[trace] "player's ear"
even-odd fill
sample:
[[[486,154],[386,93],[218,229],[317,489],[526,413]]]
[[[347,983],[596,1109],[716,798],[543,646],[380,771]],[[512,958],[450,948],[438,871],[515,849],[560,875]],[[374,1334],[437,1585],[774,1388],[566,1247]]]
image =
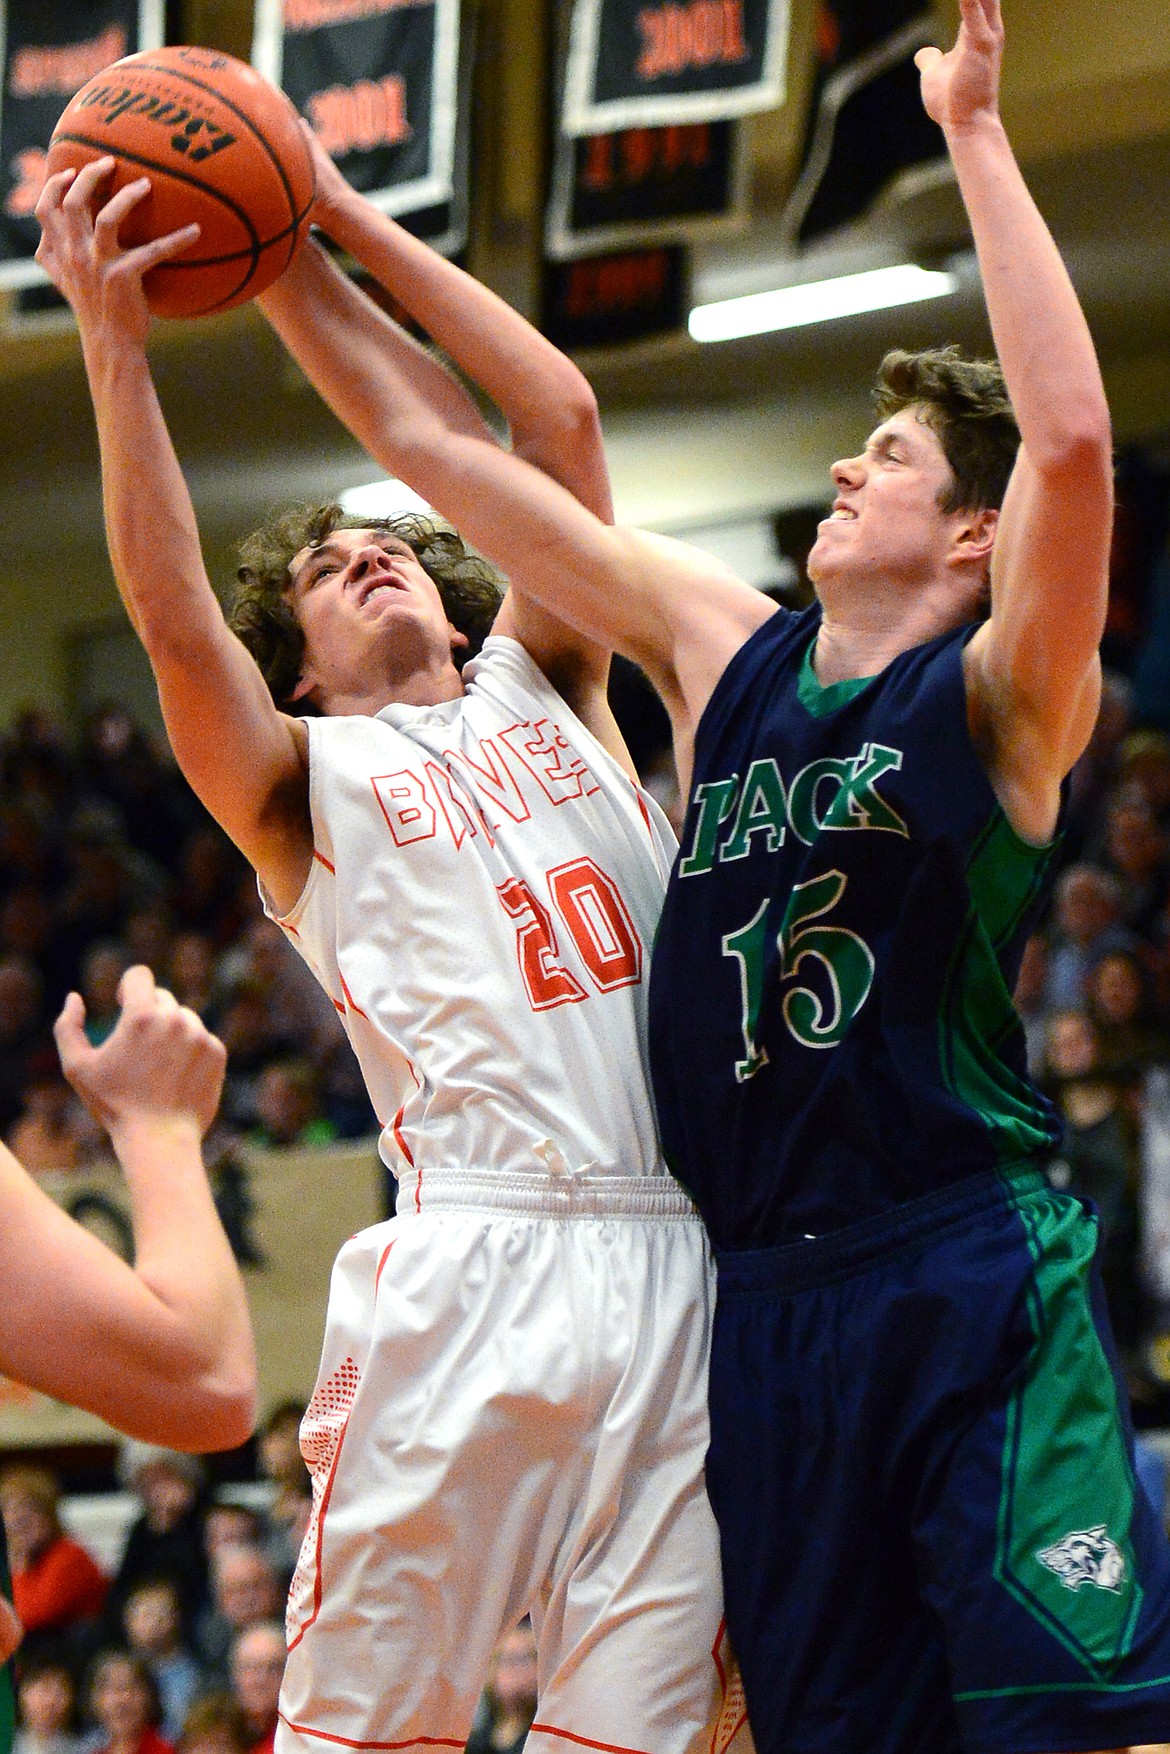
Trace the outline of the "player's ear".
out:
[[[468,649],[470,645],[470,640],[467,634],[456,628],[448,621],[449,639],[452,652]]]
[[[312,691],[317,685],[317,680],[310,666],[306,663],[293,689],[287,697],[290,703],[300,701],[309,697]]]
[[[999,513],[996,508],[987,507],[963,512],[961,520],[954,536],[951,558],[957,563],[966,564],[973,562],[986,566],[989,562],[998,527]]]

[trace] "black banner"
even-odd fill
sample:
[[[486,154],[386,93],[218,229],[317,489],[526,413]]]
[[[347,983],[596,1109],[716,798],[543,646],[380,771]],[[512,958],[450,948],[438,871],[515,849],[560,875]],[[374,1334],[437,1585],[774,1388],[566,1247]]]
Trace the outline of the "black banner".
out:
[[[427,215],[426,236],[451,230],[457,197],[459,90],[459,0],[257,0],[253,64],[282,88],[309,121],[351,185],[392,216]]]
[[[52,131],[69,98],[102,68],[130,53],[159,46],[163,40],[163,0],[3,0],[0,43],[0,285],[27,287],[44,282],[45,276],[32,259],[40,237],[33,211],[43,183],[47,150]]]
[[[618,345],[679,330],[685,321],[687,288],[686,255],[680,245],[545,264],[541,329],[558,347],[570,352],[585,347]]]
[[[788,0],[574,0],[561,124],[564,133],[576,135],[642,126],[726,119],[777,106],[783,101],[788,29]]]
[[[819,0],[816,31],[817,70],[800,175],[784,211],[784,234],[791,244],[808,243],[861,216],[892,177],[905,169],[946,155],[942,133],[922,108],[919,75],[912,59],[917,48],[933,41],[932,10],[923,0]]]
[[[623,130],[603,135],[557,136],[545,234],[546,254],[557,260],[629,245],[675,241],[711,234],[738,219],[745,205],[745,157],[739,125],[728,120]]]

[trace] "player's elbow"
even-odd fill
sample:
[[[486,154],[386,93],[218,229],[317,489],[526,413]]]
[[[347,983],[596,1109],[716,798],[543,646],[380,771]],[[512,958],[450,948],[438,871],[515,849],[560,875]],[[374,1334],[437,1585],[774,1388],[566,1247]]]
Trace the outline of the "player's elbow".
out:
[[[1079,401],[1062,409],[1060,417],[1054,421],[1038,456],[1033,451],[1033,460],[1042,475],[1079,480],[1087,485],[1112,482],[1113,442],[1110,415],[1104,396],[1087,395]]]
[[[192,1452],[205,1453],[236,1449],[246,1442],[255,1430],[258,1406],[258,1384],[255,1360],[252,1356],[239,1359],[193,1385],[183,1404],[187,1426],[182,1447]]]

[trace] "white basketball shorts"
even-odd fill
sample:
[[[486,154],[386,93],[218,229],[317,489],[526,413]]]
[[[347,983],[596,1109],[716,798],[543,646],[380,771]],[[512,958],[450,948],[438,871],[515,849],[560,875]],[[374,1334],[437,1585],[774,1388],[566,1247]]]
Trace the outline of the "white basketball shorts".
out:
[[[704,1488],[712,1270],[703,1229],[683,1191],[666,1179],[571,1176],[527,1177],[428,1171],[426,1207],[359,1233],[342,1250],[334,1269],[320,1377],[302,1428],[302,1448],[313,1475],[314,1509],[288,1602],[289,1650],[276,1754],[322,1754],[322,1749],[462,1748],[496,1641],[528,1611],[536,1627],[540,1702],[529,1754],[596,1748],[611,1754],[723,1754],[744,1716],[723,1638],[717,1533]]]

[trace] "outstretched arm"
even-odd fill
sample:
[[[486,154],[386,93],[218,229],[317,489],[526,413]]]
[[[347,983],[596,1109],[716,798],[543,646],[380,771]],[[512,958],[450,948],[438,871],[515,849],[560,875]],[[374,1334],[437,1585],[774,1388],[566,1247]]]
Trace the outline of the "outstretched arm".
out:
[[[570,629],[578,651],[620,651],[645,667],[673,716],[681,774],[688,772],[691,731],[721,670],[742,641],[775,607],[696,549],[608,525],[560,482],[556,474],[500,447],[443,367],[346,280],[321,250],[309,245],[263,299],[266,314],[363,447],[424,497],[506,573],[514,590],[497,626],[507,631],[511,614],[542,607],[564,646]],[[530,636],[531,618],[517,632],[563,689],[565,684],[554,659],[556,633],[544,643]]]
[[[465,374],[494,400],[509,423],[513,452],[556,481],[604,521],[612,520],[612,505],[596,401],[586,380],[573,364],[502,300],[408,233],[348,186],[315,137],[310,134],[317,188],[313,219],[413,316]],[[383,417],[392,400],[403,412],[418,408],[447,432],[496,442],[474,401],[435,353],[420,345],[331,264],[317,245],[309,245],[259,301],[269,321],[333,410],[378,461],[393,474],[405,474],[400,452]],[[520,639],[578,713],[619,759],[628,760],[606,698],[610,650],[548,610],[515,577],[496,629]],[[433,503],[428,479],[411,482]],[[360,354],[353,354],[354,337],[360,335]]]
[[[118,245],[118,227],[150,186],[145,178],[99,204],[114,161],[107,159],[48,178],[36,210],[43,231],[38,257],[76,313],[99,436],[107,533],[114,575],[131,620],[151,660],[172,747],[193,789],[262,875],[280,906],[292,906],[310,866],[312,848],[301,730],[276,711],[257,667],[227,626],[206,575],[191,501],[153,384],[145,347],[150,318],[141,282],[151,267],[190,243],[196,227],[129,251]]]
[[[502,299],[398,225],[347,184],[316,137],[308,130],[317,178],[313,221],[357,261],[496,404],[509,424],[513,451],[557,481],[604,521],[612,521],[612,502],[596,400],[588,381],[573,363]],[[350,413],[361,418],[351,381],[331,374],[330,307],[304,301],[295,263],[260,299],[261,308],[347,425]],[[380,346],[363,362],[371,378],[381,371],[408,376],[453,429],[489,434],[474,404],[436,358],[414,343],[395,323],[379,327]],[[364,298],[347,280],[333,291],[334,300]]]
[[[237,1447],[252,1430],[256,1385],[254,1352],[245,1289],[212,1200],[201,1158],[201,1140],[219,1105],[225,1050],[192,1013],[156,987],[148,969],[136,966],[122,978],[120,1023],[97,1050],[84,1037],[84,1007],[78,995],[71,995],[55,1029],[65,1074],[109,1132],[128,1182],[136,1250],[133,1268],[60,1210],[30,1179],[10,1152],[0,1146],[0,1277],[7,1305],[0,1326],[0,1369],[21,1382],[97,1414],[132,1436],[190,1451]]]
[[[931,48],[918,52],[924,103],[944,131],[974,236],[992,332],[1021,432],[1021,448],[1001,513],[992,559],[992,614],[971,645],[968,677],[974,724],[1002,800],[1017,828],[1039,840],[1053,832],[1060,781],[1084,746],[1096,714],[1099,685],[1098,647],[1104,623],[1112,513],[1111,431],[1106,399],[1088,326],[1057,248],[1023,181],[998,113],[998,89],[1003,37],[999,0],[962,0],[959,39],[947,56]]]

